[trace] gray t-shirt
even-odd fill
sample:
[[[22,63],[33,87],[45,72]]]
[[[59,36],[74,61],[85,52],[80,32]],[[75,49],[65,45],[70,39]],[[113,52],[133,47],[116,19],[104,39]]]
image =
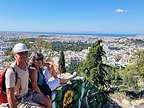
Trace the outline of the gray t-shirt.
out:
[[[6,88],[13,88],[14,86],[15,90],[15,94],[21,96],[25,95],[28,91],[28,82],[29,76],[28,69],[25,71],[21,69],[16,65],[15,64],[14,62],[11,66],[14,68],[15,72],[13,71],[13,69],[12,68],[8,68],[5,75],[5,78],[6,82],[5,80],[6,86]],[[17,72],[17,83],[18,83],[20,84],[15,84],[16,80],[16,76],[15,71],[16,72]]]

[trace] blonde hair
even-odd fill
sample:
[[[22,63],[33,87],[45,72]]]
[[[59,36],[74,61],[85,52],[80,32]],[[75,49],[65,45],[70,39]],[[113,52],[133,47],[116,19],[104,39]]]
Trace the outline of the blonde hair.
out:
[[[59,69],[58,65],[56,65],[52,59],[47,59],[46,62],[47,63],[49,64],[51,72],[54,73],[60,74],[59,73]]]

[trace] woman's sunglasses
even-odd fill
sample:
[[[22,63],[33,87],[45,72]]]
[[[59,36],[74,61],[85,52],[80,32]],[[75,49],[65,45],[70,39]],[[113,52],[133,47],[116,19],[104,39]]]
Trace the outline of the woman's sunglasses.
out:
[[[37,59],[35,60],[37,61],[43,61],[43,58],[39,58]]]

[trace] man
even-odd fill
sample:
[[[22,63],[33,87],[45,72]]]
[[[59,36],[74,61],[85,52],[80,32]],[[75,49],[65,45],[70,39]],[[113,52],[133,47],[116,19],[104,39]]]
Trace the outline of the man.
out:
[[[6,86],[6,90],[8,103],[10,108],[15,108],[17,107],[16,104],[15,92],[17,96],[21,96],[25,95],[28,91],[28,82],[29,74],[27,70],[28,53],[28,50],[25,44],[21,43],[19,43],[15,45],[12,52],[13,52],[15,60],[14,64],[13,62],[11,66],[12,67],[14,68],[12,69],[13,68],[8,68],[5,75]],[[19,85],[21,86],[20,88],[16,88],[16,79],[18,84],[18,82],[22,83]],[[18,91],[15,91],[16,90]]]
[[[48,100],[43,100],[43,96],[39,94],[35,93],[31,92],[33,91],[28,92],[28,83],[29,79],[28,64],[28,51],[29,51],[25,44],[21,43],[19,43],[14,46],[12,51],[14,55],[15,61],[15,62],[10,65],[12,66],[8,68],[5,75],[6,91],[8,103],[10,108],[18,108],[21,103],[30,104],[31,107],[33,105],[37,107],[40,105],[36,104],[35,103],[35,102],[44,105],[46,107],[50,108],[49,102]],[[48,102],[43,104],[44,101],[46,102]],[[32,104],[29,103],[31,102]]]

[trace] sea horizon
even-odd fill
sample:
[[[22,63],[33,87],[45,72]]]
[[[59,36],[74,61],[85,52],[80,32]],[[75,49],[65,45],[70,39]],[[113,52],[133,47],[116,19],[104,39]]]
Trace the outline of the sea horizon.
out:
[[[35,36],[33,35],[38,36],[50,36],[48,35],[53,36],[63,35],[66,36],[79,36],[77,35],[82,36],[94,36],[109,37],[126,37],[133,36],[131,37],[135,36],[134,37],[138,35],[140,35],[144,36],[144,34],[142,33],[112,33],[98,32],[41,32],[37,31],[39,32],[33,31],[0,31],[0,36],[2,32],[3,33],[7,33],[5,32],[10,33],[17,33],[15,34],[19,33],[32,35]]]

